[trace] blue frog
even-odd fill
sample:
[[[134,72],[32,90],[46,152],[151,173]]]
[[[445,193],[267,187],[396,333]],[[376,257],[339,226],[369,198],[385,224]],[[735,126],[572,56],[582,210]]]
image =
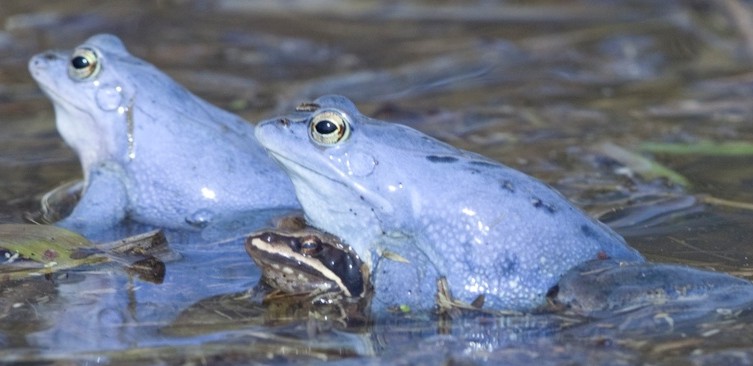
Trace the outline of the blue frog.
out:
[[[70,216],[59,222],[60,226],[82,232],[109,227],[127,218],[150,225],[179,229],[197,229],[214,222],[259,209],[289,207],[299,207],[292,186],[286,175],[268,156],[254,138],[253,125],[198,98],[152,65],[130,54],[117,36],[102,34],[91,37],[71,52],[48,51],[34,56],[29,63],[29,71],[52,102],[55,110],[57,130],[79,157],[84,175],[83,195]]]
[[[261,122],[255,130],[257,139],[290,176],[308,224],[335,235],[352,248],[371,270],[378,307],[406,305],[421,309],[433,306],[438,277],[446,278],[449,289],[457,300],[469,303],[483,295],[486,309],[528,310],[543,304],[549,291],[568,270],[589,260],[609,258],[627,262],[643,262],[642,256],[613,231],[576,208],[560,194],[540,181],[483,156],[456,148],[403,125],[376,120],[362,115],[351,101],[341,96],[325,96],[299,107],[298,113]]]

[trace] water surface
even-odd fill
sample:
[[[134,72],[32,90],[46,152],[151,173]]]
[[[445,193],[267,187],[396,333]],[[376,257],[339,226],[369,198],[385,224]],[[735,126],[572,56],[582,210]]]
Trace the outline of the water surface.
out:
[[[126,3],[79,0],[56,3],[24,0],[3,2],[0,22],[0,223],[23,223],[25,213],[37,210],[41,193],[81,176],[76,158],[56,133],[52,108],[25,70],[30,56],[49,48],[71,49],[93,34],[107,32],[119,35],[133,54],[150,61],[205,99],[254,121],[285,112],[298,103],[332,92],[351,97],[366,115],[404,123],[460,147],[481,153],[547,181],[589,212],[608,221],[651,261],[682,263],[752,278],[753,212],[737,203],[753,203],[753,157],[748,153],[726,153],[720,148],[699,152],[688,149],[673,153],[645,149],[646,143],[692,146],[700,141],[753,143],[753,38],[745,20],[753,17],[753,6],[744,2],[539,1],[533,2],[473,1],[345,1],[331,0],[274,2],[218,0]],[[168,263],[164,281],[157,285],[130,276],[117,266],[102,266],[24,282],[0,284],[0,360],[67,360],[101,362],[261,362],[336,361],[343,363],[416,362],[634,364],[688,364],[753,363],[753,320],[746,310],[706,321],[671,323],[683,314],[657,314],[654,322],[630,331],[621,331],[622,320],[585,322],[545,315],[440,319],[430,314],[412,314],[397,321],[345,328],[333,321],[283,321],[249,304],[242,294],[258,282],[259,272],[245,255],[239,241],[210,242],[175,234],[169,244],[184,257]],[[675,174],[657,176],[635,164],[635,156],[666,166]]]

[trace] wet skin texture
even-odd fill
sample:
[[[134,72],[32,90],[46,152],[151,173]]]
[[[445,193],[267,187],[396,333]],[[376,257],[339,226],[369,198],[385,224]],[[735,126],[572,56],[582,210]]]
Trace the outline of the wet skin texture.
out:
[[[606,257],[624,261],[643,261],[642,257],[617,234],[574,207],[560,194],[537,180],[482,156],[455,148],[402,125],[375,120],[362,115],[348,99],[338,96],[325,96],[302,108],[303,112],[263,122],[256,127],[256,138],[289,173],[309,224],[338,236],[351,246],[372,269],[375,292],[385,306],[403,304],[426,307],[433,303],[437,274],[446,276],[453,294],[459,300],[471,302],[479,295],[484,294],[487,308],[527,310],[542,304],[548,291],[568,269],[589,260]],[[345,130],[333,133],[323,120],[344,120]],[[410,262],[395,260],[394,253]]]
[[[85,194],[70,216],[58,224],[81,232],[112,226],[127,217],[142,223],[180,229],[202,227],[212,222],[257,209],[298,206],[289,180],[260,147],[253,136],[253,126],[239,117],[216,108],[192,94],[150,64],[129,54],[120,40],[113,35],[95,35],[71,52],[44,52],[33,57],[28,64],[31,74],[54,104],[58,132],[80,158],[85,180]]]

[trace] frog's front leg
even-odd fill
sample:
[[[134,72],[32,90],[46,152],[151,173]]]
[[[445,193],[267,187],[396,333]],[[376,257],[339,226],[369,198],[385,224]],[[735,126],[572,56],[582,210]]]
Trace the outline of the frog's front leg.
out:
[[[127,189],[124,180],[125,175],[121,167],[111,164],[104,164],[90,171],[87,185],[80,200],[69,216],[54,224],[83,234],[91,233],[114,226],[123,220],[126,216],[128,201]]]

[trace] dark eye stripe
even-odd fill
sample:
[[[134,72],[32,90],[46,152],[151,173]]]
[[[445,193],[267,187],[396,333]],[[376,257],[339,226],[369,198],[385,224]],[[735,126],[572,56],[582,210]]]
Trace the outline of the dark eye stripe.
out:
[[[364,279],[361,270],[362,261],[355,254],[348,250],[331,246],[326,246],[316,257],[324,266],[330,270],[341,280],[343,285],[347,288],[351,296],[355,297],[360,296],[364,289]]]

